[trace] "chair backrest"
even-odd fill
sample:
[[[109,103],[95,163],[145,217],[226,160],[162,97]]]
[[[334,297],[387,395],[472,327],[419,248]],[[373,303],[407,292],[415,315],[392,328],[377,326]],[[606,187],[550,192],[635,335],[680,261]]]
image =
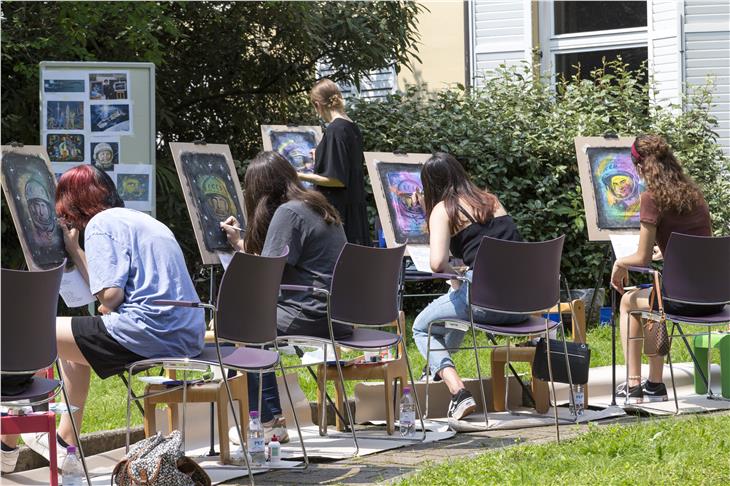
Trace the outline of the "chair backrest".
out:
[[[1,317],[0,325],[1,359],[0,369],[4,372],[36,371],[51,366],[57,358],[56,329],[56,321],[59,291],[65,262],[56,268],[40,271],[23,271],[2,269],[0,313]]]
[[[275,257],[266,257],[236,252],[223,276],[217,298],[216,322],[218,337],[227,340],[255,344],[272,342],[276,337],[277,307],[280,285],[288,253],[287,247],[283,255]]]
[[[389,248],[377,248],[361,246],[348,243],[343,248],[338,258],[333,274],[331,286],[331,316],[334,321],[360,325],[383,325],[396,321],[398,314],[398,292],[405,245]]]
[[[672,233],[668,242],[664,257],[664,265],[662,274],[663,282],[664,297],[673,300],[701,304],[726,303],[730,302],[730,236],[714,237],[693,236],[677,233]]]
[[[474,265],[471,292],[471,301],[473,305],[499,311],[522,313],[538,312],[551,308],[560,301],[560,265],[564,240],[564,235],[552,240],[543,242],[517,242],[484,237],[478,249]]]

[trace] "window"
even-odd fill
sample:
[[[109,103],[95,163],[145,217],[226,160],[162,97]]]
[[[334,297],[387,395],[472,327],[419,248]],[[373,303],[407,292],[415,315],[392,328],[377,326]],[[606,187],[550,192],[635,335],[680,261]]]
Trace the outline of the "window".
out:
[[[554,1],[554,34],[565,34],[608,30],[639,27],[647,27],[647,6],[645,1]]]
[[[575,72],[575,66],[580,64],[582,73],[586,74],[591,70],[602,65],[602,59],[613,60],[618,55],[633,69],[638,69],[648,56],[647,9],[647,1],[561,1],[539,2],[539,29],[543,71],[571,77]]]

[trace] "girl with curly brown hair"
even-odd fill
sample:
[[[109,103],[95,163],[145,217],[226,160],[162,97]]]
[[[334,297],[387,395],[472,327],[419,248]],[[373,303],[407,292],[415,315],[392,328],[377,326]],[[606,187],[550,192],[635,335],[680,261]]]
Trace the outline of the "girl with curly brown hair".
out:
[[[644,179],[646,190],[640,195],[640,227],[639,246],[636,253],[619,259],[615,262],[611,277],[611,284],[622,296],[620,310],[620,326],[625,357],[630,355],[629,381],[617,386],[617,397],[625,398],[627,394],[631,402],[667,400],[667,393],[662,377],[664,356],[659,355],[649,356],[649,380],[641,381],[641,340],[633,340],[628,344],[627,336],[638,337],[643,331],[641,319],[635,314],[629,314],[629,310],[650,310],[650,299],[651,289],[636,289],[624,293],[624,286],[628,280],[628,266],[647,266],[653,258],[660,259],[673,232],[699,236],[712,236],[709,208],[700,189],[684,171],[666,141],[659,135],[640,135],[631,147],[631,156],[639,174]],[[719,312],[718,306],[699,306],[668,301],[664,303],[665,311],[678,314],[700,316]],[[656,348],[656,333],[644,333],[647,348]],[[654,249],[656,243],[658,251]]]

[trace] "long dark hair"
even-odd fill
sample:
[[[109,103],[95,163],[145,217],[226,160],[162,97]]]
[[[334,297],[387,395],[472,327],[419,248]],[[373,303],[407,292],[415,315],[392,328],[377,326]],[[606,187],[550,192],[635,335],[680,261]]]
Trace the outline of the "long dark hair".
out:
[[[643,177],[659,211],[673,210],[680,215],[692,211],[695,207],[704,202],[703,194],[694,181],[685,173],[670,147],[663,137],[656,135],[640,135],[635,139],[634,146],[640,157],[636,162],[637,168]]]
[[[244,198],[247,216],[247,228],[244,239],[246,253],[261,254],[269,226],[274,213],[278,207],[287,202],[293,200],[303,201],[329,224],[341,224],[341,220],[337,211],[326,199],[322,194],[316,191],[305,189],[299,181],[295,170],[289,162],[279,153],[272,151],[265,151],[258,154],[249,164],[244,177]]]
[[[55,208],[57,217],[65,220],[68,225],[82,231],[93,216],[104,210],[114,207],[124,207],[124,203],[119,195],[113,182],[107,173],[89,164],[83,164],[66,171],[58,181],[55,198]]]
[[[464,200],[473,210],[475,220],[480,223],[486,223],[493,217],[498,203],[496,196],[477,187],[469,178],[463,167],[452,155],[442,152],[437,152],[425,162],[421,171],[421,175],[424,191],[424,198],[426,215],[428,221],[433,209],[440,201],[444,202],[449,221],[450,233],[455,234],[459,229],[461,219],[458,208],[460,199]]]

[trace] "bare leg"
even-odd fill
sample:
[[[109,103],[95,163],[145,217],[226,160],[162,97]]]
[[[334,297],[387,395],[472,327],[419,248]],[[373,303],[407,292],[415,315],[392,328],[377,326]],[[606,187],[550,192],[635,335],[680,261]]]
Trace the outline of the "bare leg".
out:
[[[71,317],[58,317],[57,322],[57,343],[63,377],[70,402],[79,409],[75,412],[74,418],[80,433],[83,416],[83,412],[89,389],[91,368],[76,344],[71,329]],[[76,444],[70,419],[67,414],[63,414],[58,429],[58,433],[63,440],[70,444]]]
[[[2,435],[1,437],[2,443],[9,447],[13,448],[17,447],[18,439],[19,439],[19,435]]]
[[[636,316],[627,314],[631,310],[648,310],[650,289],[639,289],[627,292],[622,297],[620,305],[620,328],[625,361],[627,361],[630,353],[629,386],[635,386],[640,384],[641,378],[641,363],[642,341],[638,339],[628,342],[629,330],[631,338],[639,338],[642,334],[641,320]]]
[[[454,367],[447,367],[440,370],[439,374],[443,381],[448,387],[449,391],[452,395],[456,394],[460,390],[466,387]]]

